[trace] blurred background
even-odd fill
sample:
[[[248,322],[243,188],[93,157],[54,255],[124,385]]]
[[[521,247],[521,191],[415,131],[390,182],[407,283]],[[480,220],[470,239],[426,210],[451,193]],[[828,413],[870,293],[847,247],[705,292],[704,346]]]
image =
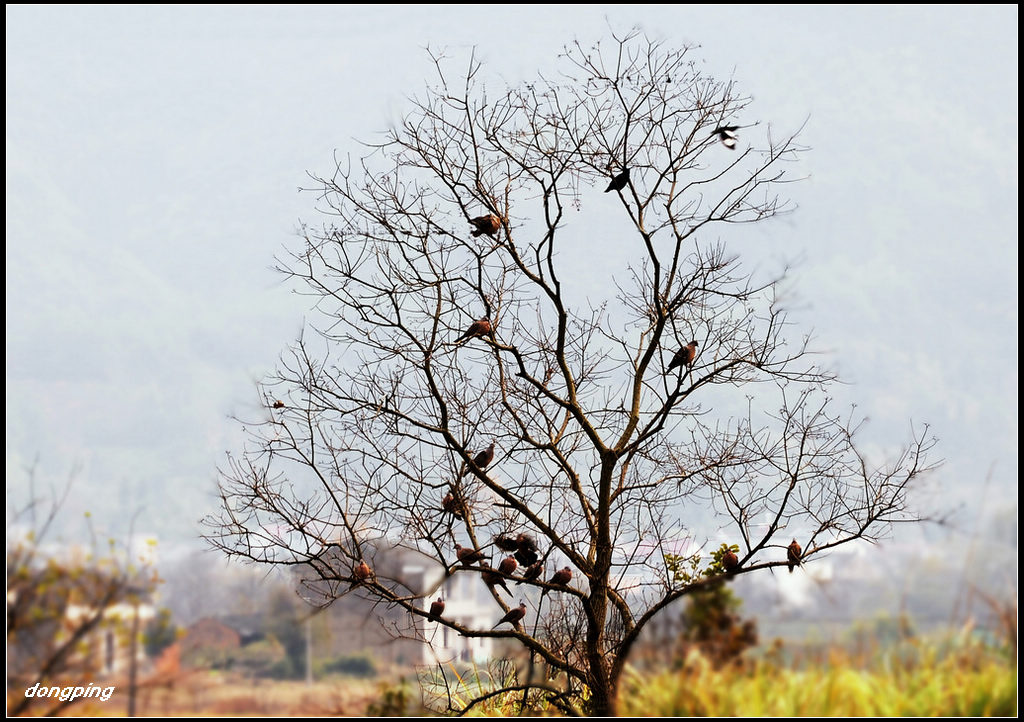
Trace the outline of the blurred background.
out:
[[[331,173],[335,155],[356,154],[399,119],[433,73],[426,46],[465,58],[473,46],[489,72],[510,84],[552,69],[564,42],[589,42],[635,26],[670,45],[694,44],[705,70],[754,96],[753,115],[783,133],[803,127],[802,183],[789,186],[798,211],[754,230],[764,262],[793,261],[794,319],[814,335],[845,383],[835,397],[870,418],[866,437],[880,452],[900,446],[913,424],[930,423],[944,463],[914,501],[937,521],[900,528],[884,544],[852,546],[790,574],[743,577],[705,605],[719,616],[681,608],[666,616],[662,632],[678,642],[636,659],[656,670],[682,669],[690,649],[702,646],[714,670],[741,658],[798,666],[838,651],[865,667],[881,643],[937,658],[957,638],[960,650],[1016,649],[1017,545],[1017,7],[548,6],[471,7],[6,7],[6,293],[8,641],[8,711],[31,713],[54,701],[21,696],[45,662],[71,648],[96,685],[136,686],[137,695],[116,694],[117,712],[291,714],[408,711],[421,700],[415,672],[424,652],[387,642],[374,609],[354,595],[317,616],[295,596],[295,579],[223,562],[200,542],[198,519],[217,508],[216,468],[243,439],[238,421],[262,407],[255,387],[314,312],[273,270],[275,254],[297,246],[300,222],[319,222],[307,172]],[[481,674],[506,652],[457,659]],[[110,713],[95,696],[65,708]],[[705,633],[718,625],[722,635],[710,653]],[[921,706],[903,714],[955,714]],[[11,628],[27,634],[12,645]]]

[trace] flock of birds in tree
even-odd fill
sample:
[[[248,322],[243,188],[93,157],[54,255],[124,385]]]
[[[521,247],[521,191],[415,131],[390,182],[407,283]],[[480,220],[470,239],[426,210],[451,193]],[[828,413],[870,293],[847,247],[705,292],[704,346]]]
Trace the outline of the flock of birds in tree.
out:
[[[489,566],[490,557],[481,549],[467,548],[455,543],[456,560],[463,568],[480,568],[483,581],[493,590],[500,589],[511,595],[507,580],[515,580],[517,585],[538,580],[543,573],[544,563],[534,538],[524,532],[514,536],[500,533],[493,541],[495,548],[509,555],[501,560],[496,569]],[[494,238],[502,226],[502,219],[492,213],[470,219],[473,237],[484,235]],[[675,353],[666,370],[691,367],[696,357],[698,341],[691,341]],[[474,338],[489,336],[493,330],[490,318],[486,316],[473,322],[454,343],[458,345]],[[467,507],[453,487],[442,499],[441,507],[443,511],[459,519],[466,519]],[[567,588],[573,577],[572,569],[567,566],[554,573],[542,590],[541,598],[553,589]],[[712,134],[727,148],[732,150],[736,149],[739,125],[723,125],[715,128]],[[516,629],[528,610],[524,601],[510,610],[493,627],[508,623]],[[487,448],[477,453],[472,464],[482,472],[493,462],[496,445],[492,442]],[[787,548],[787,565],[790,573],[801,564],[802,548],[794,538]],[[612,178],[605,192],[622,191],[630,182],[630,169],[626,167]],[[373,570],[362,560],[353,569],[353,587],[373,579]],[[722,555],[721,564],[727,574],[740,568],[740,560],[735,552],[728,550]],[[445,601],[440,597],[430,604],[428,619],[440,623],[445,609]],[[276,409],[285,407],[282,402],[276,401],[272,407]],[[520,568],[524,569],[518,578],[513,574]],[[469,472],[467,467],[459,478]]]

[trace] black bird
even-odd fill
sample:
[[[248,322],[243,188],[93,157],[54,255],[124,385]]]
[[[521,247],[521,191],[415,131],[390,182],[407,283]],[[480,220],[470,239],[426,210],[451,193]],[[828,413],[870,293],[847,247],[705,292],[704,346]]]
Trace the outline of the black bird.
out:
[[[514,555],[518,563],[525,567],[529,567],[537,562],[539,558],[539,551],[536,542],[533,537],[521,532],[516,538],[517,544],[517,549]]]
[[[800,544],[794,538],[787,549],[788,570],[791,574],[795,567],[801,564],[802,554],[802,549]]]
[[[713,135],[717,135],[719,139],[727,149],[734,150],[737,144],[737,136],[736,132],[740,127],[737,125],[726,125],[717,127],[713,132]]]
[[[678,366],[689,366],[694,361],[698,344],[696,341],[692,341],[687,345],[680,349],[673,357],[668,367],[669,371]]]
[[[471,224],[476,228],[471,234],[474,237],[478,237],[484,233],[493,238],[501,226],[501,220],[494,214],[486,215],[470,219]]]
[[[621,191],[626,186],[629,181],[630,175],[630,170],[627,166],[622,172],[615,176],[613,178],[604,192],[606,193],[612,191]]]
[[[445,603],[443,599],[439,597],[438,599],[431,604],[428,617],[431,620],[436,621],[440,621],[441,615],[443,614],[445,607]]]
[[[507,552],[513,552],[517,550],[519,545],[515,537],[504,534],[498,534],[494,540],[494,544],[501,550]]]
[[[502,624],[508,622],[518,629],[520,620],[524,618],[526,614],[526,603],[521,601],[520,606],[512,609],[501,618],[492,628],[496,628]]]

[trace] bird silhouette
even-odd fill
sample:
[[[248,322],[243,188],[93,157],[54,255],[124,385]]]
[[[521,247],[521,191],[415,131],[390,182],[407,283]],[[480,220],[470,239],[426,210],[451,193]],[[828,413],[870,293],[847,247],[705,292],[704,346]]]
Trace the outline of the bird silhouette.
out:
[[[440,621],[441,615],[443,614],[445,607],[445,603],[443,599],[439,597],[438,599],[431,604],[429,612],[428,619],[435,621]]]
[[[506,576],[512,576],[518,566],[518,562],[513,556],[509,556],[501,561],[498,568],[499,572]]]
[[[482,450],[474,457],[473,462],[478,468],[482,470],[486,469],[493,460],[495,444],[493,441],[487,449]]]
[[[484,553],[478,550],[470,548],[465,548],[456,543],[455,547],[458,560],[465,566],[471,566],[476,562],[489,558]]]
[[[620,191],[626,186],[629,181],[630,175],[630,170],[627,166],[622,172],[615,176],[613,178],[604,192],[606,193],[612,191]]]
[[[518,543],[515,537],[504,534],[498,534],[494,540],[494,544],[501,550],[507,552],[515,552],[518,548]]]
[[[529,567],[537,562],[539,558],[539,551],[535,539],[531,536],[521,532],[516,538],[517,545],[517,549],[514,555],[518,563],[525,567]]]
[[[734,150],[737,144],[737,136],[736,132],[740,127],[737,125],[725,125],[716,127],[712,135],[717,135],[719,139],[727,149]]]
[[[681,348],[673,357],[668,367],[669,371],[678,366],[688,366],[694,362],[698,345],[697,341],[691,341],[688,345]]]
[[[503,576],[499,573],[487,567],[481,574],[484,583],[491,587],[499,586],[511,595],[511,592],[506,584]]]
[[[520,580],[516,581],[516,585],[526,582],[535,580],[543,573],[543,561],[537,561],[526,568]]]
[[[794,538],[787,549],[788,570],[791,574],[795,567],[801,564],[802,554],[802,549],[799,543]]]
[[[485,336],[491,332],[492,328],[489,318],[485,317],[473,322],[468,328],[455,342],[457,344],[472,338]]]
[[[513,625],[514,628],[518,629],[519,623],[526,615],[526,603],[521,601],[519,607],[512,609],[501,618],[492,628],[496,628],[502,624],[507,622]]]
[[[501,226],[501,219],[497,216],[493,214],[486,215],[470,219],[471,224],[476,228],[471,234],[474,238],[486,234],[492,238],[499,230]]]
[[[739,557],[731,550],[727,550],[721,559],[722,565],[727,572],[735,570],[739,565]]]
[[[568,566],[556,572],[548,582],[548,584],[559,587],[566,587],[572,578],[572,569]],[[547,593],[548,589],[544,589],[542,592],[542,596]]]

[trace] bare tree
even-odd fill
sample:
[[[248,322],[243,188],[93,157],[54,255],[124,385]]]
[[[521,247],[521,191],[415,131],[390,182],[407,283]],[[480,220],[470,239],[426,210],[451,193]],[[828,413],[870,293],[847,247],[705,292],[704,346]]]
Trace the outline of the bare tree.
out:
[[[590,48],[571,44],[560,57],[561,73],[495,92],[486,90],[477,58],[457,77],[436,54],[437,79],[402,122],[360,160],[340,159],[331,178],[314,177],[327,224],[303,229],[304,246],[280,265],[314,300],[323,321],[291,347],[262,391],[266,412],[246,425],[252,442],[221,469],[222,511],[207,519],[211,543],[232,555],[269,564],[302,565],[337,595],[354,588],[410,612],[409,635],[420,634],[431,600],[401,580],[359,568],[373,556],[368,541],[383,537],[421,551],[449,570],[457,567],[455,545],[484,550],[489,559],[461,565],[462,573],[491,574],[508,552],[489,547],[499,537],[510,551],[520,533],[532,539],[543,572],[520,588],[544,592],[522,623],[471,629],[442,616],[439,622],[469,637],[515,637],[548,672],[509,684],[568,711],[613,714],[625,659],[641,631],[665,606],[725,574],[744,574],[787,565],[791,540],[799,539],[803,563],[838,545],[883,534],[895,523],[916,519],[907,502],[907,490],[929,467],[927,429],[888,461],[872,458],[854,443],[860,423],[832,412],[827,390],[834,374],[815,363],[808,337],[795,334],[777,292],[785,273],[764,279],[743,270],[738,254],[715,235],[734,225],[762,222],[791,209],[778,194],[802,149],[793,135],[776,136],[749,119],[749,97],[702,72],[690,48],[671,49],[634,32]],[[632,260],[612,270],[595,263],[590,248],[615,247]],[[728,570],[707,545],[713,540],[737,542],[741,551]],[[498,585],[492,585],[496,621],[517,608]],[[570,569],[569,583],[552,583],[556,570]]]

